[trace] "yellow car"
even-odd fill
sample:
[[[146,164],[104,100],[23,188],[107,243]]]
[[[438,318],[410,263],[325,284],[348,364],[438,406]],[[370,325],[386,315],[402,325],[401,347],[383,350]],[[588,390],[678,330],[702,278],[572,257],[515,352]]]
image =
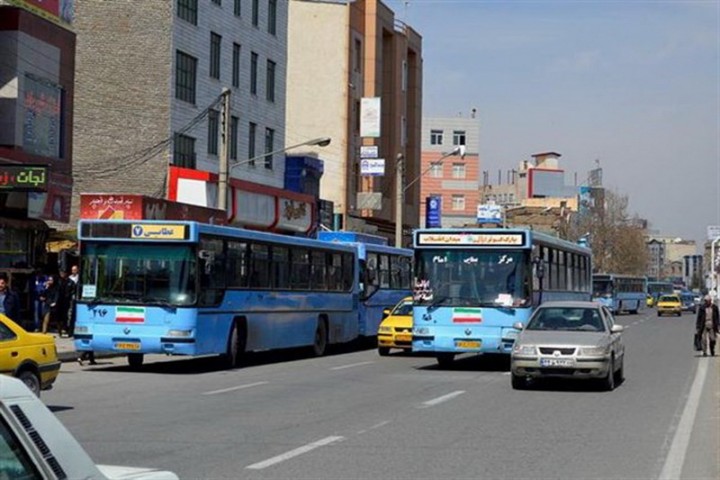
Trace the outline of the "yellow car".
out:
[[[674,314],[678,316],[682,316],[682,305],[680,297],[677,295],[663,295],[658,298],[656,306],[657,310],[657,315],[660,316],[664,314]]]
[[[646,305],[647,307],[652,308],[654,305],[654,298],[652,295],[648,294],[646,298]]]
[[[412,347],[412,297],[405,297],[391,310],[387,309],[383,312],[386,316],[379,326],[377,338],[379,355],[384,356],[389,355],[391,347],[410,351]]]
[[[14,376],[23,381],[36,395],[40,396],[40,391],[50,389],[58,376],[61,364],[58,357],[55,340],[51,335],[45,334],[28,332],[4,315],[0,313],[0,373]]]

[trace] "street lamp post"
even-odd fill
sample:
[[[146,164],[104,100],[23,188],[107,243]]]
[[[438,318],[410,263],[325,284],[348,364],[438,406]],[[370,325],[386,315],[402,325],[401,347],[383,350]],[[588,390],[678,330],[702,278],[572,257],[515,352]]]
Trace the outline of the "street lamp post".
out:
[[[715,297],[713,301],[717,304],[718,300],[718,286],[717,269],[716,265],[717,257],[715,252],[716,246],[720,241],[720,235],[712,241],[711,246],[711,264],[710,266],[711,294]]]
[[[271,155],[285,152],[289,150],[304,146],[312,146],[327,147],[331,142],[331,137],[321,137],[310,140],[273,151],[264,153],[260,155],[228,165],[227,160],[221,161],[219,172],[226,172],[224,180],[220,177],[218,185],[218,208],[227,212],[227,189],[228,179],[233,169],[239,166],[247,164]]]
[[[435,166],[442,165],[443,160],[451,156],[458,155],[464,158],[465,152],[465,145],[459,145],[450,152],[445,154],[435,161],[430,162],[430,166],[411,181],[403,187],[402,182],[402,178],[404,155],[401,153],[397,155],[396,166],[396,204],[395,246],[399,248],[402,247],[403,213],[404,193],[413,185],[418,181]]]

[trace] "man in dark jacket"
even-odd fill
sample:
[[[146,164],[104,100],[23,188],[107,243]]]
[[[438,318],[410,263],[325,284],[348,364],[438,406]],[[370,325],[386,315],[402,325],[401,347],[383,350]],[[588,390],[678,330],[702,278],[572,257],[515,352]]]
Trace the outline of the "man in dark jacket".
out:
[[[696,322],[696,331],[701,337],[701,341],[703,356],[707,356],[708,350],[713,357],[715,354],[715,348],[717,335],[720,331],[720,312],[717,305],[713,304],[711,296],[707,295],[705,298],[704,304],[699,307]]]
[[[19,322],[20,304],[19,297],[8,287],[8,277],[4,274],[0,274],[0,312],[15,322]]]

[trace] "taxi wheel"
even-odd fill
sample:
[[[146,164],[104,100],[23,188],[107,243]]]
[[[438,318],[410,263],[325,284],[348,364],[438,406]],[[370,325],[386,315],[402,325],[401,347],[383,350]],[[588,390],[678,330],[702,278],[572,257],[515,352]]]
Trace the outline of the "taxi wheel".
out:
[[[378,347],[378,354],[381,356],[388,356],[390,353],[390,348],[388,347]]]
[[[34,373],[26,370],[20,373],[17,377],[19,379],[39,398],[41,389],[39,377]]]

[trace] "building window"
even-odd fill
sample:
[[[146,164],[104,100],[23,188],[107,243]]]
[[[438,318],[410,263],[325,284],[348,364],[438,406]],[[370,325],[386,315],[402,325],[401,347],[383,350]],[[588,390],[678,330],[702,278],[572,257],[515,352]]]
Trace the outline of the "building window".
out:
[[[208,154],[214,155],[218,154],[219,121],[219,112],[215,110],[210,110],[208,113],[208,146],[207,150]]]
[[[458,179],[464,179],[466,176],[466,168],[465,164],[454,163],[452,167],[452,174],[453,178]]]
[[[195,169],[196,167],[195,142],[195,138],[181,134],[176,134],[174,141],[173,164],[180,167]]]
[[[406,60],[403,60],[402,64],[401,79],[401,88],[403,92],[407,91],[408,77],[408,64]]]
[[[257,92],[257,80],[258,58],[258,54],[252,51],[251,56],[251,60],[250,83],[250,93],[256,96]]]
[[[270,60],[267,60],[266,75],[266,99],[271,102],[275,102],[275,83],[276,63]]]
[[[266,128],[265,133],[265,153],[268,154],[273,152],[274,146],[274,140],[275,130],[268,128]],[[264,161],[264,165],[266,169],[273,169],[273,155],[266,155]]]
[[[354,39],[354,71],[358,73],[362,71],[362,59],[363,55],[362,48],[362,44],[360,39]]]
[[[453,131],[453,145],[466,145],[466,132],[463,130],[457,130]]]
[[[238,144],[238,136],[239,118],[235,116],[231,116],[230,135],[230,144],[229,153],[230,159],[237,160]]]
[[[240,15],[241,17],[241,4],[242,0],[234,0],[234,15],[239,17]]]
[[[256,27],[259,25],[259,0],[252,0],[252,25]]]
[[[210,78],[220,79],[220,67],[221,45],[221,41],[222,37],[214,32],[211,32],[210,47]]]
[[[256,140],[257,126],[254,122],[249,124],[248,149],[248,159],[250,159],[248,162],[249,165],[254,166],[256,161],[252,160],[256,155]]]
[[[443,143],[443,130],[431,130],[430,141],[431,145],[442,145]]]
[[[177,13],[178,17],[194,25],[197,25],[197,13],[198,9],[197,0],[177,0]]]
[[[465,210],[465,196],[463,195],[452,195],[452,210],[455,211],[461,211]]]
[[[277,26],[277,0],[269,0],[268,5],[268,31],[270,34],[275,35]]]
[[[196,83],[197,59],[178,50],[176,53],[176,98],[194,104],[196,99]]]
[[[442,178],[443,176],[443,167],[441,163],[432,163],[430,167],[430,176],[434,178]]]
[[[241,47],[239,44],[233,43],[232,66],[232,87],[239,87],[240,73],[240,61]]]

